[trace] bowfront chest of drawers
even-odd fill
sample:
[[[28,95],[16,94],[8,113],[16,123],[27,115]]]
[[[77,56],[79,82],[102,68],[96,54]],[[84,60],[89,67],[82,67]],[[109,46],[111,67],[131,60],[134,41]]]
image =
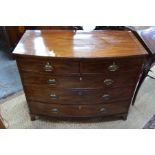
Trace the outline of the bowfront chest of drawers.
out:
[[[130,31],[105,31],[93,31],[89,32],[81,31],[54,30],[40,31],[31,31],[27,30],[15,49],[13,53],[15,55],[20,74],[30,113],[31,119],[34,120],[38,116],[46,116],[56,118],[86,118],[109,117],[116,117],[126,119],[135,89],[147,57],[147,53],[145,50],[135,37]]]

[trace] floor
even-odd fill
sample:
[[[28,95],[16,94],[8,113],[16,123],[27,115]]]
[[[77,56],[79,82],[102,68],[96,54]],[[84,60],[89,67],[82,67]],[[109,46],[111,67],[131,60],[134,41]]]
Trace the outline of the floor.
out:
[[[23,89],[22,88],[22,87],[20,78],[16,63],[16,61],[12,58],[11,54],[5,46],[0,42],[0,99],[3,99]]]

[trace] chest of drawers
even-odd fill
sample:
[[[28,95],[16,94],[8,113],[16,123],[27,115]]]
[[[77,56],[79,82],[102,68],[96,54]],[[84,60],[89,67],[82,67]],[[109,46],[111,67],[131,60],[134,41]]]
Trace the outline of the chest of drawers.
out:
[[[79,118],[110,117],[115,117],[116,116],[120,118],[126,119],[135,88],[147,57],[147,53],[145,50],[135,37],[130,31],[93,31],[89,32],[81,31],[72,31],[44,30],[42,31],[26,31],[13,53],[15,55],[27,101],[29,107],[31,119],[34,120],[36,116],[45,116],[57,118]]]

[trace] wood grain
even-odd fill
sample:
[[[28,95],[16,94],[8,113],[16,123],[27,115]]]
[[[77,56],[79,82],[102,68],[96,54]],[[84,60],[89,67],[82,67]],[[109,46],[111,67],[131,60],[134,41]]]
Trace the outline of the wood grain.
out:
[[[28,85],[26,87],[28,97],[29,95],[29,100],[35,101],[39,101],[44,103],[51,104],[55,103],[60,104],[95,104],[106,103],[123,100],[129,100],[132,96],[133,91],[134,87],[132,86],[124,88],[119,89],[119,91],[118,92],[118,88],[110,89],[112,88],[102,89],[65,89],[51,88],[43,86],[32,86]],[[103,96],[105,95],[109,95],[109,97],[108,99]],[[51,97],[51,93],[52,95],[56,95],[56,97]]]
[[[33,85],[44,86],[52,88],[108,88],[123,87],[135,85],[138,76],[140,72],[132,71],[126,71],[119,74],[120,73],[99,74],[101,75],[92,74],[88,74],[76,76],[58,76],[49,74],[45,74],[26,72],[22,72],[21,75],[23,79],[24,85]],[[107,85],[105,82],[106,79],[110,79],[112,80],[112,84]],[[50,85],[49,80],[54,80],[53,84],[51,84]]]
[[[139,55],[147,55],[147,53],[143,47],[135,37],[130,31],[101,31],[91,31],[91,32],[68,30],[42,30],[35,31],[31,30],[27,30],[24,35],[15,49],[13,53],[16,54],[20,54],[36,56],[57,57],[62,58],[60,57],[69,58],[94,58],[117,57]]]
[[[38,114],[47,116],[62,117],[92,117],[101,116],[114,115],[123,113],[127,113],[128,111],[128,102],[130,101],[125,101],[123,102],[124,103],[120,102],[116,104],[111,104],[101,105],[74,105],[70,106],[64,105],[48,105],[37,102],[32,102],[31,101],[30,106],[32,110],[33,114]],[[57,109],[58,110],[54,112],[53,109]]]

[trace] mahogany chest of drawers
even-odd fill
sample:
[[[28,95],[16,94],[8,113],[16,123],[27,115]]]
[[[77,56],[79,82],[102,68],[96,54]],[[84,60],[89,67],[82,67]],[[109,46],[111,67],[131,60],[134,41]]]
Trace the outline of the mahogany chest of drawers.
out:
[[[106,30],[86,32],[87,31],[57,30],[45,30],[39,31],[27,30],[16,47],[13,53],[15,55],[25,93],[30,112],[31,120],[35,120],[35,116],[46,116],[56,118],[93,118],[110,116],[126,119],[132,98],[146,59],[148,54],[141,44],[138,41],[131,31],[126,31]]]

